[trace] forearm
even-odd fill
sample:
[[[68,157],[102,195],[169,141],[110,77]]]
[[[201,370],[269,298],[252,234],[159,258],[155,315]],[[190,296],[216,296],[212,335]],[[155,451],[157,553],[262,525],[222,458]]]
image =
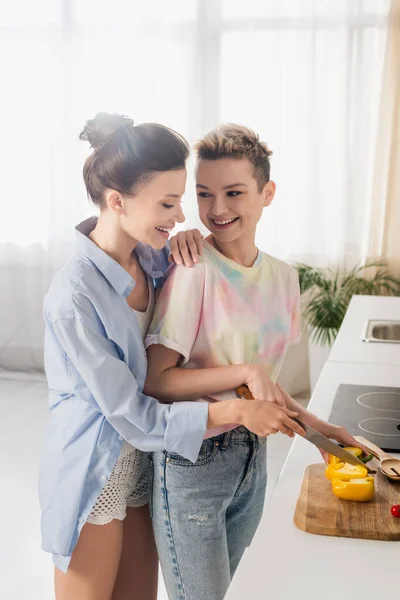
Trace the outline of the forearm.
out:
[[[152,373],[150,368],[146,381],[145,388],[145,392],[163,402],[171,402],[192,400],[204,396],[211,396],[217,393],[232,390],[241,385],[246,380],[247,365],[232,365],[222,367],[198,369],[171,367],[159,372]]]
[[[312,413],[305,408],[299,403],[292,398],[289,394],[285,394],[285,403],[288,408],[293,411],[298,413],[298,419],[306,423],[311,426],[320,420]]]

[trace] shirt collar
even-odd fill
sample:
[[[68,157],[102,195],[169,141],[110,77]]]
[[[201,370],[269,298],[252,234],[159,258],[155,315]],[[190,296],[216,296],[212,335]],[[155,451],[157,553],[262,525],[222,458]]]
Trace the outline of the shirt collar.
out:
[[[90,260],[102,273],[117,292],[124,297],[128,296],[136,285],[134,278],[116,261],[99,247],[88,237],[90,233],[96,225],[97,221],[97,217],[90,217],[76,226],[76,232],[78,248],[79,252]],[[161,277],[163,273],[159,270],[153,270],[153,259],[151,249],[144,244],[138,243],[134,250],[144,271],[153,278]]]

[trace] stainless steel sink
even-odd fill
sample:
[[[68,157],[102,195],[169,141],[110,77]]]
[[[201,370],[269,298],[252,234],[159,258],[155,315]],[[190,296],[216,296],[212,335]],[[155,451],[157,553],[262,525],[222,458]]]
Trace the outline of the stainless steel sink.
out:
[[[400,343],[400,321],[380,320],[369,320],[367,323],[365,333],[362,340],[366,342],[385,343]]]

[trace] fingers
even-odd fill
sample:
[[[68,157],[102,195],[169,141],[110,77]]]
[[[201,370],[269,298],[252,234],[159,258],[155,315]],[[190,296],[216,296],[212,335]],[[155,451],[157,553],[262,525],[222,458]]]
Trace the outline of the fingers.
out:
[[[335,426],[333,434],[328,437],[347,447],[356,447],[361,449],[366,456],[370,455],[370,450],[360,443],[354,437],[350,435],[344,427],[339,426]]]
[[[192,267],[194,263],[193,262],[190,255],[186,237],[181,236],[181,232],[180,232],[177,237],[178,246],[182,262],[187,267]]]
[[[199,256],[201,256],[203,252],[203,237],[199,230],[195,229],[192,232],[197,248],[197,252]]]
[[[306,437],[306,433],[304,430],[298,423],[287,416],[285,415],[284,417],[283,424],[287,426],[289,428],[295,433],[296,433],[302,437]]]
[[[371,454],[371,450],[366,447],[355,440],[355,447],[359,447],[363,452],[365,456],[369,456]]]
[[[325,463],[329,464],[329,453],[328,453],[324,450],[322,448],[318,448],[320,452]]]
[[[203,243],[202,239],[203,237],[199,231],[196,229],[194,230],[190,230],[178,233],[178,243],[184,262],[186,266],[193,266],[193,263],[197,263],[199,260],[199,256],[201,256],[203,251]],[[189,262],[185,260],[188,255],[189,257]]]
[[[171,238],[170,243],[170,251],[169,260],[170,262],[174,262],[178,265],[182,265],[182,261],[179,249],[177,240],[177,236],[176,235]]]
[[[247,427],[250,431],[262,436],[266,436],[275,433],[279,431],[292,438],[295,433],[301,436],[305,436],[306,434],[302,427],[290,417],[295,418],[299,414],[284,407],[280,407],[273,403],[256,400],[250,403],[246,403],[245,419],[240,423]]]
[[[281,433],[282,433],[288,436],[289,437],[293,438],[295,434],[294,434],[293,430],[292,430],[285,425],[283,423],[280,429]]]
[[[178,265],[184,265],[188,267],[192,267],[199,261],[199,257],[202,253],[203,249],[202,234],[197,230],[191,230],[180,232],[171,238],[170,245],[170,252],[169,261],[174,262]]]
[[[194,263],[197,263],[199,259],[198,248],[196,242],[193,237],[191,240],[190,237],[187,241],[187,245],[188,245],[191,257]]]
[[[298,412],[294,411],[293,411],[285,406],[281,408],[282,412],[283,412],[287,415],[292,418],[294,418],[298,416]]]
[[[280,392],[280,391],[275,388],[276,389],[272,389],[265,399],[266,399],[266,401],[272,402],[276,404],[281,407],[286,407],[285,400],[283,396]]]
[[[345,446],[349,447],[353,447],[360,448],[363,452],[365,456],[368,456],[371,452],[368,448],[363,445],[354,438],[351,435],[347,434],[345,444]]]
[[[285,399],[281,392],[280,392],[278,388],[275,394],[276,401],[280,407],[286,407]]]
[[[285,407],[276,407],[277,429],[292,438],[295,433],[303,437],[307,434],[302,427],[288,415],[295,417],[298,413],[291,411]],[[288,431],[288,430],[292,432],[292,436]]]

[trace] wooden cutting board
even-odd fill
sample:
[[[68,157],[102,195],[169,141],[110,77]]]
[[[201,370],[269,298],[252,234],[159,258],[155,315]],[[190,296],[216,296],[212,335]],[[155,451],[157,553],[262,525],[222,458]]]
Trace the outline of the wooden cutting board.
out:
[[[400,483],[391,481],[379,472],[375,475],[375,495],[374,499],[366,503],[345,501],[338,498],[333,494],[330,481],[325,478],[325,465],[321,464],[309,465],[305,472],[300,495],[298,499],[294,519],[295,524],[303,531],[320,535],[391,541],[400,541],[400,519],[393,517],[390,510],[392,505],[400,503]]]

